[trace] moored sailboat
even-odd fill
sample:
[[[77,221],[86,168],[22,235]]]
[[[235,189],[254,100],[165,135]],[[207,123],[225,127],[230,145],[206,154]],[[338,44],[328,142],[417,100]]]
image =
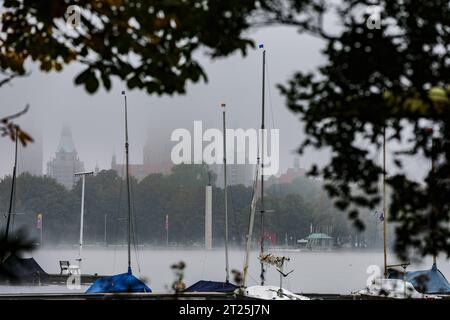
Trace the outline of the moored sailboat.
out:
[[[195,283],[186,289],[185,292],[215,292],[228,293],[232,292],[236,290],[237,286],[229,282],[229,263],[228,240],[228,205],[227,188],[228,190],[227,181],[226,140],[226,109],[225,111],[226,104],[222,103],[221,105],[222,109],[223,133],[223,175],[224,183],[224,209],[225,221],[224,225],[225,229],[225,237],[224,241],[225,245],[225,274],[226,272],[225,282],[217,281],[211,281],[201,280]]]
[[[392,269],[387,270],[389,279],[399,279],[410,282],[416,290],[422,293],[432,295],[450,295],[450,284],[446,278],[437,266],[437,259],[436,254],[434,254],[432,267],[429,269],[413,271],[400,271]],[[433,137],[432,140],[431,169],[434,174],[436,170],[436,155],[437,143]],[[429,128],[429,133],[433,134],[433,130]],[[435,209],[433,205],[432,206],[433,214]]]
[[[126,165],[126,177],[127,199],[127,242],[128,264],[128,268],[127,272],[111,276],[106,276],[97,280],[90,286],[86,292],[90,294],[97,293],[132,293],[137,292],[141,293],[152,292],[150,288],[143,282],[134,276],[132,272],[131,263],[131,195],[129,173],[129,152],[128,129],[127,106],[127,101],[125,91],[121,92],[124,97],[125,111],[125,143]]]
[[[241,294],[245,297],[268,300],[310,300],[308,297],[292,293],[282,287],[282,282],[283,278],[288,276],[292,271],[286,274],[283,271],[284,263],[290,259],[286,257],[277,257],[264,251],[264,214],[270,210],[265,210],[264,203],[264,148],[265,126],[265,78],[266,58],[264,45],[260,44],[259,47],[263,49],[262,58],[262,103],[261,108],[262,112],[261,125],[261,156],[257,160],[257,166],[253,190],[253,195],[251,205],[248,234],[247,235],[246,252],[243,273],[243,287],[239,289]],[[249,259],[251,243],[253,231],[253,227],[256,210],[256,205],[258,174],[259,165],[261,165],[261,180],[260,184],[261,188],[260,199],[261,207],[260,214],[261,222],[260,253],[259,257],[260,263],[260,275],[261,285],[246,287],[246,284],[249,265]],[[280,275],[280,287],[265,285],[265,264],[275,266]]]
[[[389,269],[396,266],[392,266],[388,265],[387,246],[388,246],[387,237],[387,223],[388,219],[387,214],[387,200],[386,189],[387,185],[386,148],[386,129],[384,126],[383,131],[383,177],[382,181],[383,185],[383,211],[381,216],[383,224],[383,276],[374,278],[370,283],[368,283],[364,289],[358,291],[357,294],[365,296],[383,297],[400,299],[415,298],[425,298],[425,296],[416,290],[412,284],[405,279],[395,278],[389,278]],[[410,263],[406,263],[401,265],[405,268]]]

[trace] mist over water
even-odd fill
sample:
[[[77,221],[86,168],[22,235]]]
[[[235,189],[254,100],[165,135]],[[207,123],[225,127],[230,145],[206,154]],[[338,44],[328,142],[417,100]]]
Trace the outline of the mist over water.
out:
[[[383,257],[382,251],[341,251],[321,252],[277,250],[269,250],[274,254],[287,256],[291,259],[285,267],[285,271],[295,270],[284,282],[284,288],[294,292],[315,293],[337,293],[346,294],[356,291],[365,287],[367,278],[371,275],[365,272],[370,265],[379,265],[382,273]],[[183,260],[186,264],[184,283],[188,286],[200,280],[225,281],[224,252],[222,248],[209,251],[198,249],[154,249],[140,248],[138,252],[138,260],[134,251],[132,255],[133,272],[136,276],[144,278],[146,282],[155,293],[167,293],[174,279],[174,275],[170,267],[173,264]],[[127,268],[127,254],[126,247],[92,248],[87,247],[83,252],[82,272],[88,274],[111,275],[126,272]],[[60,273],[59,260],[70,260],[72,264],[79,253],[76,248],[63,248],[59,249],[46,249],[35,251],[32,256],[47,273]],[[84,286],[79,290],[70,290],[65,286],[50,285],[33,287],[19,286],[15,287],[7,286],[0,286],[0,293],[51,293],[84,292],[88,286]],[[259,284],[260,265],[257,259],[258,252],[254,251],[251,255],[250,261],[248,286]],[[230,253],[230,271],[234,269],[242,270],[244,258],[244,250],[232,249]],[[275,268],[268,266],[266,274],[266,284],[279,286],[279,274]],[[407,270],[429,269],[432,264],[432,257],[424,259],[420,264],[411,264]],[[450,277],[450,262],[443,257],[438,260],[438,267],[445,276]],[[389,264],[399,263],[391,253],[389,257]]]

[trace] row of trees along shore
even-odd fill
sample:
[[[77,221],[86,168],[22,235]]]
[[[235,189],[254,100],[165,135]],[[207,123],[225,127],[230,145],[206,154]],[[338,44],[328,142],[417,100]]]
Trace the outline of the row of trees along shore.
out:
[[[220,246],[224,238],[224,220],[223,187],[214,185],[215,175],[208,172],[208,167],[201,165],[180,165],[174,167],[171,174],[151,174],[141,181],[131,180],[134,225],[138,244],[166,245],[166,215],[169,215],[169,244],[183,246],[202,245],[204,238],[205,187],[212,175],[213,182],[213,245]],[[381,243],[381,222],[374,213],[365,212],[366,230],[358,233],[347,218],[346,213],[335,208],[318,180],[303,177],[298,178],[287,184],[274,184],[267,188],[266,207],[275,211],[267,216],[266,229],[275,239],[274,245],[294,245],[297,239],[307,238],[313,225],[314,230],[329,233],[334,239],[336,245],[371,247],[379,247]],[[77,243],[80,224],[80,212],[81,180],[76,184],[72,190],[68,190],[51,178],[21,174],[17,180],[16,199],[14,221],[14,229],[24,227],[37,243],[40,237],[36,222],[38,213],[43,214],[43,242],[47,245],[68,245]],[[105,227],[106,225],[106,244],[118,244],[125,243],[126,229],[125,221],[126,197],[124,180],[113,170],[104,170],[93,176],[87,177],[86,185],[84,235],[87,244],[105,244]],[[229,212],[230,238],[233,245],[242,245],[248,225],[249,208],[253,189],[242,185],[229,186]],[[11,176],[6,176],[0,182],[0,211],[6,213],[11,185]],[[259,219],[255,219],[256,237],[259,237]]]

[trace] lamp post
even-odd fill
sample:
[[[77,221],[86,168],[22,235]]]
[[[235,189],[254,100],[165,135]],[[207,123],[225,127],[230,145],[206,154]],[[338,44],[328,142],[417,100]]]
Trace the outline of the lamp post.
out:
[[[84,208],[85,188],[85,177],[88,175],[93,175],[94,171],[91,171],[87,172],[79,172],[74,174],[75,177],[81,176],[82,178],[82,192],[81,203],[80,224],[80,229],[79,248],[79,252],[77,262],[78,260],[78,266],[81,271],[82,255],[81,257],[82,252],[83,240],[83,233],[84,213]]]

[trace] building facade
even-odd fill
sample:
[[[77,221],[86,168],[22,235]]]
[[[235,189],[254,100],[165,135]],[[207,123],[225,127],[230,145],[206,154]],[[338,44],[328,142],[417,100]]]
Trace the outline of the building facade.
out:
[[[255,164],[250,164],[247,158],[246,159],[245,164],[237,164],[235,163],[231,164],[227,164],[227,185],[243,185],[248,187],[253,185],[254,177],[256,166]],[[224,168],[223,164],[214,164],[210,165],[210,169],[217,175],[216,183],[215,183],[217,187],[224,187],[223,172]],[[236,159],[236,153],[235,156]]]
[[[130,176],[134,177],[139,181],[151,174],[159,173],[164,174],[168,174],[171,172],[173,165],[170,154],[171,150],[170,146],[167,144],[163,144],[154,137],[149,136],[143,148],[143,164],[129,164],[129,172]],[[118,163],[116,155],[114,154],[111,161],[111,169],[117,172],[118,175],[123,178],[125,175],[125,163]]]
[[[47,164],[47,175],[51,177],[68,189],[72,189],[76,181],[74,174],[77,172],[84,171],[84,164],[79,160],[72,136],[71,128],[65,125],[62,130],[60,141],[54,157]]]
[[[296,178],[305,177],[306,177],[306,169],[300,167],[299,159],[295,157],[294,162],[294,167],[292,168],[288,168],[285,173],[283,173],[279,176],[277,177],[273,176],[268,179],[267,182],[267,186],[273,185],[276,184],[288,184],[293,182]]]

